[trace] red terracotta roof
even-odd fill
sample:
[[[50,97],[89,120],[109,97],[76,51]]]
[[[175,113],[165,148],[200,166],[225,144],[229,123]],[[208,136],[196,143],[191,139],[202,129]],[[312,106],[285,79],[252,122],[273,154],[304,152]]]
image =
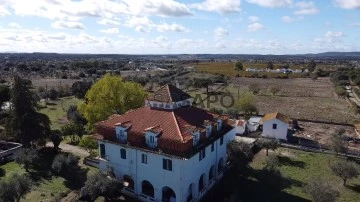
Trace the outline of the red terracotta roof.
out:
[[[205,120],[214,121],[214,114],[202,109],[194,107],[178,108],[173,110],[157,109],[152,109],[146,106],[117,116],[113,116],[109,119],[98,123],[97,125],[100,126],[114,128],[117,123],[131,122],[130,132],[139,133],[144,133],[144,131],[150,129],[157,133],[162,132],[160,139],[164,139],[173,140],[183,142],[192,138],[187,138],[187,136],[191,136],[191,132],[196,129],[201,129],[205,127],[203,125]],[[114,135],[115,137],[115,130]]]
[[[289,117],[278,112],[273,113],[265,114],[266,115],[262,118],[262,122],[269,121],[267,120],[277,119],[282,121],[286,123],[289,123],[289,119],[290,121]]]
[[[156,101],[169,103],[172,102],[176,102],[188,99],[189,98],[191,98],[191,96],[183,91],[170,84],[169,84],[162,86],[159,90],[150,95],[147,100],[152,101]]]

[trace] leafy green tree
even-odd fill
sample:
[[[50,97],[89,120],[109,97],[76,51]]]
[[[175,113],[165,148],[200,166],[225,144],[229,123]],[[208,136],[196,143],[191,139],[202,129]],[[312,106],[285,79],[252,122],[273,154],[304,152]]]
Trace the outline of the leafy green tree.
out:
[[[256,105],[254,104],[255,100],[255,96],[253,94],[249,93],[246,93],[242,95],[238,101],[235,106],[235,110],[236,109],[238,113],[242,113],[245,114],[246,119],[250,118],[251,114],[258,111]]]
[[[313,60],[309,62],[307,66],[307,69],[310,71],[308,72],[313,72],[315,70],[316,66],[316,64],[314,60]]]
[[[91,154],[89,155],[93,155],[93,151],[98,148],[98,145],[96,141],[88,137],[84,137],[86,136],[82,137],[82,138],[79,143],[79,146],[83,148]]]
[[[209,93],[209,86],[213,83],[211,79],[207,78],[195,78],[193,81],[193,86],[199,88],[206,88],[206,92]]]
[[[50,100],[54,100],[58,99],[59,95],[59,92],[53,88],[51,89],[47,92],[47,96]]]
[[[230,162],[235,166],[236,170],[240,172],[244,170],[252,160],[254,156],[254,154],[252,150],[250,145],[243,142],[241,142],[233,141],[229,143],[227,147],[227,151],[228,157]]]
[[[71,123],[64,125],[61,129],[62,135],[65,136],[70,136],[71,140],[71,143],[75,143],[79,141],[79,140],[85,132],[85,129],[83,125],[78,123]]]
[[[257,145],[261,148],[265,149],[266,151],[266,156],[268,156],[268,150],[270,149],[274,151],[275,150],[279,147],[279,145],[278,141],[277,141],[273,138],[261,138],[257,140]]]
[[[62,153],[57,155],[56,155],[52,163],[51,167],[53,171],[57,174],[62,176],[67,175],[71,175],[74,170],[77,170],[78,166],[78,163],[80,159],[79,157],[74,155],[70,153]]]
[[[254,84],[250,84],[248,87],[250,92],[252,92],[254,94],[258,94],[260,92],[260,88],[258,84],[252,83]]]
[[[59,148],[59,146],[62,140],[63,140],[62,136],[62,132],[59,130],[52,130],[50,135],[50,139],[53,143],[54,147],[54,149],[58,150]]]
[[[348,179],[350,179],[355,178],[359,176],[359,171],[355,163],[349,161],[343,160],[337,160],[335,161],[330,163],[329,166],[334,175],[338,176],[339,177],[343,180],[343,185],[346,186],[346,183]]]
[[[73,105],[69,106],[69,107],[67,111],[67,119],[73,123],[75,123],[85,125],[87,123],[86,119],[79,111],[76,105]]]
[[[0,201],[14,201],[19,202],[21,198],[22,198],[31,190],[32,182],[30,178],[25,175],[20,175],[16,173],[14,173],[5,180],[0,181]]]
[[[0,85],[0,110],[1,112],[1,107],[4,102],[10,101],[10,89],[9,87],[4,85]]]
[[[345,140],[344,130],[338,130],[331,134],[331,136],[328,143],[331,150],[335,152],[336,154],[343,153],[347,153],[348,147],[348,146]]]
[[[234,69],[239,71],[243,70],[243,64],[239,61],[234,64]]]
[[[34,94],[30,91],[31,85],[31,81],[21,79],[19,76],[14,76],[14,82],[13,87],[11,91],[11,96],[12,108],[9,116],[6,121],[5,127],[7,136],[12,137],[17,141],[19,141],[26,147],[30,146],[30,144],[38,142],[45,139],[49,135],[50,131],[50,122],[49,118],[45,115],[37,112],[36,108],[37,104]]]
[[[82,81],[78,81],[74,83],[73,84],[71,87],[71,91],[72,95],[73,95],[79,99],[83,99],[85,96],[87,92],[91,87],[92,86],[92,82]]]
[[[26,171],[27,172],[29,171],[29,167],[33,164],[38,160],[38,154],[36,150],[31,148],[20,148],[15,154],[15,162],[19,164],[22,164],[24,168]]]
[[[111,115],[115,113],[122,114],[131,109],[137,108],[143,105],[147,94],[143,87],[139,84],[131,82],[124,81],[121,77],[117,76],[113,76],[106,74],[103,78],[96,82],[86,94],[85,98],[86,102],[81,103],[79,106],[79,110],[85,117],[87,119],[89,128],[92,128],[95,123],[105,119]]]
[[[329,181],[322,178],[317,177],[310,180],[304,187],[305,192],[309,194],[313,200],[315,202],[335,202],[340,195],[339,191],[334,189],[334,188],[329,182]]]
[[[80,193],[81,199],[90,200],[91,200],[99,196],[103,196],[107,199],[115,198],[119,196],[121,193],[120,191],[123,187],[122,183],[119,181],[115,179],[110,178],[103,173],[99,172],[98,173],[90,176],[85,183],[85,186],[82,188]]]
[[[274,66],[272,62],[268,62],[267,64],[267,68],[271,70],[275,69],[274,68]]]

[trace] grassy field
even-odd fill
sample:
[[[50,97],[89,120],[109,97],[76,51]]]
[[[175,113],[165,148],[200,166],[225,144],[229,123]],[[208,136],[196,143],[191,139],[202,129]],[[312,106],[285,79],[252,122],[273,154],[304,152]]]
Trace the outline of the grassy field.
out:
[[[228,76],[235,76],[237,75],[241,77],[252,77],[256,74],[258,74],[258,77],[263,77],[264,74],[265,76],[270,78],[283,77],[286,75],[282,73],[276,73],[262,72],[256,73],[252,72],[240,71],[234,70],[234,63],[226,62],[212,62],[210,63],[200,63],[196,65],[196,70],[199,72],[204,72],[214,74],[222,74]],[[243,63],[244,68],[243,69],[249,68],[266,69],[267,65],[267,63]],[[302,65],[297,65],[291,64],[289,69],[301,69]],[[289,74],[288,76],[291,78],[296,77],[301,77],[301,74]],[[281,67],[285,64],[274,64],[274,69],[283,68]]]
[[[290,149],[281,148],[274,153],[270,153],[270,155],[278,155],[280,158],[280,164],[279,168],[282,173],[287,176],[291,178],[292,184],[291,186],[283,190],[287,194],[305,199],[310,199],[309,195],[303,191],[303,185],[307,183],[311,179],[316,177],[320,177],[324,178],[330,182],[340,193],[340,197],[338,201],[348,202],[353,201],[358,201],[359,197],[360,189],[360,178],[349,180],[347,183],[347,187],[343,187],[341,178],[334,176],[328,166],[328,163],[338,158],[332,155],[323,154],[306,152]],[[259,170],[263,168],[265,164],[266,157],[264,151],[260,151],[255,157],[254,161],[251,165],[254,169]]]
[[[68,120],[67,121],[66,115],[68,107],[72,105],[76,105],[79,103],[79,99],[78,99],[74,97],[64,97],[66,98],[61,98],[57,100],[53,101],[48,101],[50,102],[46,105],[42,101],[41,106],[42,106],[46,107],[40,110],[40,112],[45,114],[49,117],[52,124],[51,127],[53,129],[60,129],[62,125],[66,124]]]

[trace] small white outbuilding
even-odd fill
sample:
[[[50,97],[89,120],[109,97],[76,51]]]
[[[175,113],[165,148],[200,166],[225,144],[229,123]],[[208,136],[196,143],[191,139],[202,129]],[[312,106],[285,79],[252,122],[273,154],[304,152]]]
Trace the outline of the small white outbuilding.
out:
[[[277,113],[271,113],[267,114],[263,117],[261,121],[263,124],[263,131],[262,136],[267,137],[274,138],[280,140],[287,140],[287,137],[289,125],[289,117],[286,116],[280,113],[276,112]]]

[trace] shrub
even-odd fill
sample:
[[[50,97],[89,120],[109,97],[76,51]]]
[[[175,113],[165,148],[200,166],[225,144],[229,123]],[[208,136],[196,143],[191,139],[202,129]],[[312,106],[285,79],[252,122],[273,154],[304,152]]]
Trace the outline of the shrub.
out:
[[[258,84],[250,84],[248,88],[250,89],[248,90],[254,94],[258,94],[260,92],[260,88]]]
[[[337,86],[335,89],[336,94],[340,97],[345,97],[346,96],[346,92],[344,88],[340,86]]]
[[[333,186],[326,180],[321,178],[314,178],[316,179],[312,179],[304,188],[305,192],[309,194],[312,198],[314,202],[335,202],[336,200],[340,195],[339,191],[335,190]]]
[[[36,150],[31,148],[20,148],[15,154],[15,162],[19,164],[22,164],[24,168],[27,172],[29,171],[29,167],[33,164],[35,163],[38,158],[38,154]]]
[[[21,198],[25,196],[26,193],[30,192],[32,184],[32,182],[30,178],[25,175],[20,175],[16,173],[9,177],[7,181],[3,180],[4,181],[0,181],[0,201],[20,201]]]
[[[64,175],[64,174],[73,172],[78,166],[78,163],[80,159],[79,157],[74,155],[70,153],[62,153],[55,156],[55,157],[52,164],[52,169],[56,174],[60,175]]]
[[[93,150],[97,149],[98,147],[98,145],[96,141],[92,139],[91,139],[88,137],[82,137],[82,138],[79,143],[79,146],[87,150],[90,154],[90,156],[93,156],[94,155]]]

